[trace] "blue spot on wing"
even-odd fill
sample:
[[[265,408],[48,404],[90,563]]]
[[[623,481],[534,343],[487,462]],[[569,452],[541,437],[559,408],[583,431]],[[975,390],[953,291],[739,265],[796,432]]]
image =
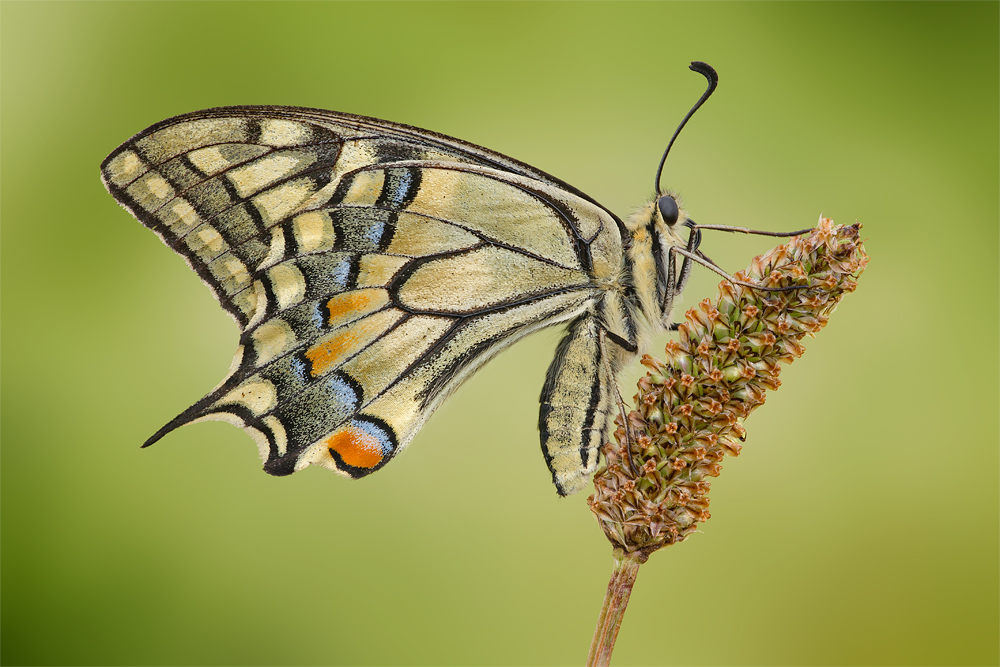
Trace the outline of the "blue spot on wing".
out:
[[[330,378],[328,389],[331,396],[337,404],[347,407],[353,411],[359,405],[361,398],[360,387],[352,385],[348,380],[349,378],[339,373]]]
[[[316,302],[311,310],[310,315],[311,322],[317,330],[322,331],[326,325],[326,318],[324,310],[324,304],[321,302]]]
[[[373,246],[377,248],[384,233],[385,227],[384,223],[380,222],[374,222],[369,228],[367,232],[367,238]]]
[[[351,259],[345,258],[338,261],[331,270],[330,276],[334,283],[342,289],[346,289],[350,278],[351,266]]]
[[[394,170],[393,187],[389,195],[389,205],[395,208],[399,208],[406,202],[411,188],[414,184],[414,172],[408,169],[403,169],[399,170]]]
[[[297,354],[291,356],[291,369],[296,374],[297,378],[301,384],[305,384],[310,378],[306,362]]]
[[[352,426],[365,433],[377,441],[382,451],[383,456],[391,455],[394,449],[393,440],[392,436],[380,425],[367,420],[362,420],[356,419],[352,421]]]

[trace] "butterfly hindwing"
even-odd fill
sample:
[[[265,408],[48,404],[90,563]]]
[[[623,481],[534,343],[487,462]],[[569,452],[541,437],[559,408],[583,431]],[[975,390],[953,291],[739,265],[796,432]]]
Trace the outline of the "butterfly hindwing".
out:
[[[545,453],[554,476],[596,466],[595,433],[603,433],[610,382],[596,359],[586,371],[573,362],[598,349],[602,329],[618,323],[618,338],[634,335],[628,314],[599,318],[611,299],[600,285],[618,279],[622,261],[621,222],[589,198],[546,174],[491,151],[414,128],[330,112],[279,107],[246,107],[205,111],[160,122],[122,145],[101,165],[104,182],[117,200],[187,260],[241,327],[240,345],[230,375],[221,385],[154,435],[150,443],[179,425],[201,419],[223,419],[244,427],[259,442],[267,471],[280,476],[314,463],[357,478],[378,469],[406,444],[450,391],[501,349],[539,328],[576,320],[560,354],[563,381],[595,382],[600,410],[564,427],[555,438],[561,450]],[[580,393],[565,387],[549,393],[554,406]]]
[[[559,344],[542,390],[539,426],[543,453],[553,476],[553,481],[564,494],[573,493],[581,489],[587,481],[580,471],[592,471],[596,466],[599,448],[603,442],[608,421],[614,410],[614,375],[616,363],[607,356],[602,344],[603,328],[594,314],[586,313],[572,322],[566,335]]]

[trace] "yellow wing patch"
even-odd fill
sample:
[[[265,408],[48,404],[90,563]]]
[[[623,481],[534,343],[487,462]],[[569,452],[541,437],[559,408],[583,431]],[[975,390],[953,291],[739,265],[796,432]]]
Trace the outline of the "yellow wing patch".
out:
[[[396,232],[386,249],[386,253],[415,257],[437,255],[454,251],[471,248],[480,243],[480,239],[472,233],[457,226],[431,218],[402,212],[397,219]]]
[[[292,221],[292,233],[300,251],[304,253],[310,253],[318,251],[332,250],[336,241],[336,235],[329,215],[322,211],[309,211],[296,216]]]
[[[447,169],[425,171],[420,191],[408,209],[412,212],[451,221],[467,229],[481,233],[487,238],[550,260],[566,267],[580,269],[580,263],[556,212],[538,205],[537,197],[507,182],[488,177],[472,178],[467,172]]]

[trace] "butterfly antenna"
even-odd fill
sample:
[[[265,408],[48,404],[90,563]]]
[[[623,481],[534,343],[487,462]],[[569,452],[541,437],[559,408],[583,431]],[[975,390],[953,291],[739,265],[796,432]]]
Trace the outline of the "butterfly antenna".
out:
[[[692,261],[702,265],[723,277],[731,283],[758,290],[778,292],[802,289],[808,289],[812,285],[797,285],[782,287],[770,287],[740,280],[729,274],[702,253],[699,251],[689,252],[676,246],[671,248],[671,252],[679,254]]]
[[[707,225],[695,224],[694,228],[702,230],[715,230],[733,233],[739,233],[751,235],[758,235],[776,237],[790,237],[797,236],[811,232],[812,228],[789,232],[773,232],[761,230],[756,230],[739,226],[721,225]]]
[[[673,144],[680,132],[691,117],[697,111],[716,89],[718,84],[718,76],[716,71],[709,65],[703,62],[695,61],[688,67],[693,71],[697,72],[705,76],[708,81],[708,88],[683,119],[677,128],[666,149],[663,154],[656,173],[655,184],[655,189],[658,194],[662,194],[662,190],[660,186],[661,176],[665,161]]]

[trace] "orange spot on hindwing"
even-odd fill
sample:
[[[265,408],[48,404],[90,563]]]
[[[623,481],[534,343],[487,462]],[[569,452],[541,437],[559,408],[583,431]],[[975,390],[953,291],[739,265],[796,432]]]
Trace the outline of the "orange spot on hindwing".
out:
[[[390,458],[395,448],[395,435],[390,427],[380,420],[356,419],[337,429],[324,442],[339,468],[354,477],[360,477],[375,471]]]
[[[338,367],[350,358],[372,343],[390,327],[397,322],[404,313],[393,309],[384,309],[369,315],[360,317],[354,316],[352,321],[337,328],[322,337],[311,347],[304,351],[304,356],[310,365],[310,372],[314,377],[318,377]]]
[[[329,299],[327,306],[330,322],[336,322],[348,315],[359,311],[365,312],[373,297],[370,290],[365,291],[354,291],[339,294]]]
[[[341,362],[348,352],[355,350],[359,347],[359,336],[354,332],[346,329],[329,338],[322,343],[306,350],[305,356],[311,364],[311,372],[313,376],[318,376]]]
[[[373,312],[387,305],[389,301],[387,290],[378,288],[371,288],[351,291],[337,294],[330,298],[326,304],[327,326],[334,328],[341,326]]]

